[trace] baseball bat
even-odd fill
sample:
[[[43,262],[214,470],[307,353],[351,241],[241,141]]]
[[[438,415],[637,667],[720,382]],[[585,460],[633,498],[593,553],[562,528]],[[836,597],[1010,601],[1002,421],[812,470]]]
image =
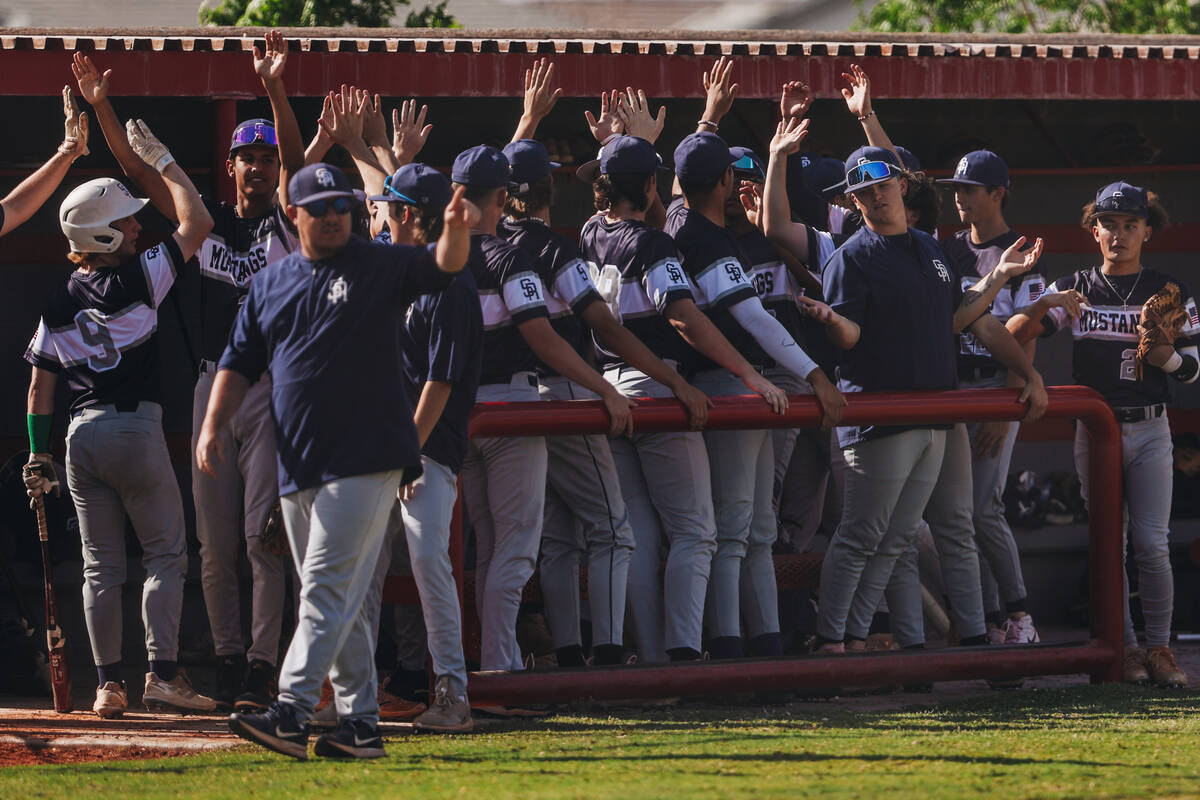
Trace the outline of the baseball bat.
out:
[[[36,500],[35,505],[44,570],[46,631],[48,652],[54,707],[55,711],[63,714],[70,713],[73,709],[71,695],[71,683],[65,648],[66,640],[59,623],[56,598],[52,580],[52,572],[48,544],[48,529],[44,504],[44,497],[39,496]]]

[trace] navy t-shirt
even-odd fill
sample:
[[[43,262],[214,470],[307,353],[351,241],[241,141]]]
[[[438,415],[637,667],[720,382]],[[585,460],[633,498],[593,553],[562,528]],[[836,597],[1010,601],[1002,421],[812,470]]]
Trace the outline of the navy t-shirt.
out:
[[[677,198],[669,207],[664,230],[674,238],[684,269],[695,287],[698,304],[725,337],[751,364],[761,368],[772,363],[754,338],[736,320],[729,311],[730,306],[758,296],[750,279],[744,255],[729,231],[685,207],[683,198]],[[718,364],[697,353],[696,371],[718,369]]]
[[[401,346],[405,309],[417,296],[444,289],[453,276],[440,270],[426,248],[374,244],[352,235],[346,247],[330,259],[312,261],[296,251],[271,268],[254,275],[246,301],[239,312],[219,368],[232,369],[253,381],[269,368],[272,379],[271,406],[276,429],[280,495],[315,487],[337,479],[404,468],[406,482],[419,477],[421,469]]]
[[[553,329],[583,357],[587,359],[592,348],[588,329],[578,315],[592,303],[601,299],[577,245],[562,235],[552,230],[541,219],[529,218],[520,220],[507,217],[500,222],[498,232],[501,237],[524,250],[532,257],[546,293],[545,300]],[[538,365],[539,374],[553,376],[559,373],[539,360]]]
[[[832,254],[824,269],[824,286],[829,306],[861,327],[861,336],[854,347],[842,352],[838,373],[841,392],[878,391],[943,391],[957,388],[956,347],[952,318],[961,300],[961,286],[946,264],[946,258],[934,237],[912,228],[903,234],[885,237],[864,226]],[[838,434],[841,447],[905,430],[912,426],[894,427],[839,427]]]
[[[517,326],[525,321],[548,316],[545,289],[531,257],[526,251],[495,235],[478,233],[472,235],[468,268],[472,270],[478,289],[484,328],[483,342],[484,358],[480,384],[508,383],[516,372],[536,370],[537,360]]]
[[[408,400],[414,411],[426,381],[450,382],[452,387],[443,412],[422,449],[423,454],[456,473],[460,470],[468,445],[468,422],[475,400],[483,358],[482,340],[483,326],[478,293],[472,271],[468,268],[457,274],[442,292],[419,296],[409,307],[406,316],[402,343]]]
[[[694,300],[693,288],[681,265],[674,242],[666,233],[637,220],[607,221],[603,214],[596,214],[586,222],[581,232],[581,250],[597,289],[615,317],[652,352],[661,359],[672,360],[685,372],[696,354],[662,314],[671,303],[680,299]],[[607,350],[593,336],[598,361],[605,370],[626,364],[618,355]]]
[[[72,272],[65,286],[58,288],[48,301],[35,334],[24,356],[27,363],[53,373],[65,372],[71,396],[71,411],[102,404],[136,405],[141,400],[160,402],[159,346],[157,336],[157,309],[173,284],[184,259],[173,237],[117,266]]]

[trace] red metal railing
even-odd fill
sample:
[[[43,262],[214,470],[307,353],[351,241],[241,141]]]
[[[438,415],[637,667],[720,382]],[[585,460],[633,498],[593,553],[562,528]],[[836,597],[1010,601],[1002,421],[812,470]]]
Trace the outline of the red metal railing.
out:
[[[1110,408],[1098,393],[1078,386],[1049,388],[1048,418],[1079,419],[1090,432],[1090,539],[1089,554],[1091,639],[1085,643],[1053,644],[1015,648],[977,648],[862,655],[810,656],[679,665],[659,665],[545,672],[479,672],[469,675],[469,694],[475,703],[553,702],[585,697],[603,699],[669,696],[792,688],[821,688],[882,683],[1086,673],[1095,681],[1121,680],[1123,610],[1121,525],[1122,505],[1120,430]],[[843,421],[847,425],[961,422],[1019,419],[1027,412],[1012,389],[912,393],[867,393],[851,395]],[[608,420],[600,402],[557,401],[536,403],[478,403],[470,427],[471,437],[604,433]],[[775,416],[758,396],[715,398],[706,429],[714,430],[816,426],[822,416],[812,396],[792,396],[787,414]],[[687,417],[681,405],[673,400],[641,400],[634,412],[635,431],[647,432],[687,430]],[[461,588],[461,541],[451,543]]]

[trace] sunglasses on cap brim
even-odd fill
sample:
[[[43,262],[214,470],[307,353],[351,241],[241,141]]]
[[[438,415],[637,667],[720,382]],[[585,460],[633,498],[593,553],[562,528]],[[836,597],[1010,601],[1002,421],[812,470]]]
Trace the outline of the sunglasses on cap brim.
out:
[[[1094,217],[1107,213],[1124,214],[1144,218],[1148,218],[1148,210],[1145,204],[1133,197],[1122,196],[1108,196],[1095,203],[1092,215]]]
[[[337,215],[344,215],[350,213],[355,202],[352,197],[339,197],[323,199],[307,203],[301,205],[310,215],[317,218],[324,217],[331,207]]]
[[[392,176],[388,176],[385,180],[384,187],[386,193],[391,197],[395,198],[394,202],[402,203],[417,206],[417,201],[402,193],[395,189],[392,185]]]
[[[233,147],[261,144],[268,146],[278,146],[276,132],[274,126],[262,123],[246,126],[235,131],[233,137]]]
[[[871,161],[860,164],[846,173],[846,187],[851,187],[868,182],[885,180],[897,174],[892,165],[881,161]]]
[[[750,155],[744,155],[730,165],[737,172],[749,172],[763,177],[763,173],[756,161]]]

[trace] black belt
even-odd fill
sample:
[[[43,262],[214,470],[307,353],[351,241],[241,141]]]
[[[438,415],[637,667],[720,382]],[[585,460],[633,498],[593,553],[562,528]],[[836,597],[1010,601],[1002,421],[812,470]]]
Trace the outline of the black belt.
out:
[[[1161,417],[1165,412],[1165,404],[1160,403],[1142,407],[1114,407],[1113,411],[1118,423],[1136,423]]]
[[[514,376],[510,375],[508,378],[498,379],[481,379],[479,386],[496,385],[511,385]],[[525,376],[529,386],[534,387],[538,387],[538,380],[536,374],[530,374]]]
[[[140,400],[124,400],[112,403],[118,412],[127,413],[137,412]]]
[[[968,383],[994,378],[1003,371],[1000,367],[990,366],[973,367],[960,365],[958,368],[958,377],[960,381]]]

